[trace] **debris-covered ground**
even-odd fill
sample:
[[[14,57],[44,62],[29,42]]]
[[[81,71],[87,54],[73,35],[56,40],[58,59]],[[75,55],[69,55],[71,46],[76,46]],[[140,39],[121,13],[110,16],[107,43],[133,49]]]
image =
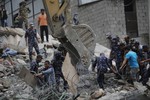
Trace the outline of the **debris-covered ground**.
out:
[[[53,100],[72,100],[73,96],[73,94],[68,90],[69,91],[64,91],[60,86],[61,91],[59,92],[56,91],[49,87],[50,88],[41,87],[43,88],[34,88],[34,89],[27,84],[22,79],[18,77],[18,74],[22,66],[29,66],[28,63],[25,63],[24,60],[18,59],[17,61],[17,57],[14,58],[15,64],[14,66],[11,66],[7,60],[2,62],[0,65],[0,100],[30,100],[48,100],[46,99]],[[125,100],[129,100],[124,98],[129,98],[134,96],[137,95],[149,94],[145,92],[147,89],[139,83],[138,82],[136,88],[128,84],[122,80],[117,80],[113,77],[116,76],[112,73],[107,73],[105,76],[105,80],[106,84],[103,86],[105,86],[105,90],[104,91],[100,90],[96,80],[96,73],[92,72],[87,73],[89,74],[82,75],[78,78],[80,78],[80,81],[77,85],[78,94],[80,94],[80,98],[79,96],[78,100],[93,100],[90,98],[97,98],[101,97],[100,100],[113,100],[121,100],[119,99]],[[95,91],[97,91],[98,92],[94,94]],[[63,88],[63,83],[61,85]]]
[[[85,74],[79,76],[79,81],[80,82],[72,84],[77,87],[77,93],[75,94],[76,93],[73,94],[71,90],[72,86],[67,91],[63,90],[63,82],[61,82],[60,88],[59,92],[54,89],[51,87],[44,86],[40,88],[33,88],[25,82],[25,80],[19,77],[20,70],[24,67],[29,68],[28,55],[23,56],[21,55],[17,55],[19,56],[12,57],[13,63],[14,61],[13,67],[10,63],[9,60],[0,61],[0,100],[71,100],[75,99],[76,96],[80,96],[75,100],[95,100],[93,99],[105,100],[149,100],[150,95],[150,91],[148,91],[146,87],[142,86],[142,84],[137,82],[135,87],[134,87],[130,85],[126,82],[123,80],[116,80],[114,77],[116,76],[112,73],[107,73],[105,76],[105,83],[107,84],[104,84],[105,90],[100,89],[96,80],[96,72],[92,72],[87,70],[83,73]],[[95,51],[95,55],[99,55],[99,52],[103,52],[107,55],[110,55],[107,53],[111,51],[101,45],[97,44],[96,47]],[[53,54],[55,50],[54,48],[49,48],[48,50],[47,48],[48,57],[43,60],[42,62],[44,62],[44,60],[51,60],[53,56]],[[55,44],[57,47],[58,43],[57,40],[53,39],[51,39],[50,43],[44,43],[47,44]],[[41,50],[43,48],[44,44],[39,44]],[[22,40],[20,45],[24,48],[23,40]],[[28,49],[24,50],[27,51],[27,50]],[[43,65],[43,63],[40,64]],[[74,77],[75,76],[71,77],[74,78]],[[30,78],[27,79],[30,80]]]

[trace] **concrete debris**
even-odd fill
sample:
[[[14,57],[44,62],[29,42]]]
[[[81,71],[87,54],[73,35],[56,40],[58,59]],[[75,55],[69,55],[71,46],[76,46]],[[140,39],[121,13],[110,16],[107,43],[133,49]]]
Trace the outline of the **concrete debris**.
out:
[[[97,43],[96,42],[96,46],[94,52],[96,53],[93,53],[97,56],[101,55],[100,54],[100,53],[104,53],[106,56],[107,57],[109,58],[110,52],[111,50]]]
[[[11,80],[6,77],[7,78],[3,78],[3,84],[4,88],[9,88],[11,84]]]
[[[127,83],[123,80],[117,80],[118,84],[121,85],[125,85]]]
[[[2,72],[0,72],[0,78],[4,77],[4,73]]]
[[[103,89],[100,89],[96,91],[91,94],[91,99],[96,99],[100,98],[100,97],[105,95],[105,93]]]
[[[90,95],[86,92],[82,92],[84,93],[81,93],[79,98],[77,99],[80,100],[89,100],[90,99]]]
[[[4,27],[0,27],[0,33],[1,37],[3,35],[11,35],[15,36],[16,35],[22,36],[26,33],[25,32],[24,30],[20,28],[16,28]]]
[[[24,66],[23,66],[19,74],[17,75],[21,78],[24,79],[25,82],[29,85],[34,88],[36,87],[37,82],[34,75],[30,73],[29,69],[28,69]]]
[[[22,65],[26,65],[27,63],[25,61],[21,59],[17,59],[17,62]]]
[[[0,89],[1,91],[4,87],[1,83],[0,85]]]
[[[71,97],[64,100],[72,100],[73,96],[79,94],[81,95],[76,99],[79,100],[92,100],[96,99],[103,100],[117,100],[124,99],[126,95],[127,96],[130,97],[130,96],[142,94],[143,91],[146,91],[146,88],[141,85],[143,84],[136,83],[136,88],[129,85],[123,80],[118,80],[114,79],[115,75],[116,74],[110,73],[106,73],[105,76],[105,80],[106,84],[104,84],[105,90],[99,89],[99,88],[96,77],[96,73],[91,71],[91,68],[88,69],[90,70],[87,74],[81,75],[79,76],[76,70],[71,63],[70,57],[68,53],[63,64],[62,70],[66,80],[68,81],[69,85],[69,90],[65,92],[64,92],[62,88],[63,93],[58,93],[54,91],[50,91],[51,88],[45,89],[44,87],[40,88],[37,89],[36,84],[36,80],[34,76],[30,72],[28,68],[29,66],[29,62],[26,62],[27,57],[25,56],[18,56],[13,58],[14,62],[14,66],[7,60],[1,61],[0,68],[0,100],[4,100],[6,99],[11,100],[16,99],[23,100],[27,100],[31,99],[33,100],[37,100],[38,97],[42,100],[46,98],[51,98],[50,96],[54,95],[54,93],[57,98],[55,99],[49,99],[52,100],[58,100],[58,98],[59,97],[66,95],[64,96]],[[103,52],[107,55],[109,55],[110,51],[109,49],[102,46],[98,44],[96,44],[95,55],[99,55],[99,53]],[[51,60],[55,49],[53,48],[51,49],[47,49],[47,58],[44,58],[44,60]],[[24,40],[23,40],[19,46],[22,46],[20,50],[23,50],[27,52],[27,48],[25,47]],[[51,43],[50,45],[57,45],[60,43],[55,41],[58,41],[54,39],[50,39]],[[19,35],[14,36],[19,39],[15,41],[14,39],[14,44],[17,41],[19,41],[20,35]],[[40,45],[40,49],[41,49],[45,46],[42,44],[38,44]],[[14,37],[12,33],[10,37]],[[40,64],[43,65],[43,62]]]
[[[69,85],[69,89],[71,90],[73,94],[77,94],[77,88],[76,90],[77,86],[76,85],[79,81],[79,75],[78,75],[76,70],[72,64],[71,65],[71,60],[68,53],[67,54],[65,60],[63,64],[62,71],[64,75],[64,76],[67,81]]]
[[[6,69],[1,63],[0,66],[0,72],[4,72]]]

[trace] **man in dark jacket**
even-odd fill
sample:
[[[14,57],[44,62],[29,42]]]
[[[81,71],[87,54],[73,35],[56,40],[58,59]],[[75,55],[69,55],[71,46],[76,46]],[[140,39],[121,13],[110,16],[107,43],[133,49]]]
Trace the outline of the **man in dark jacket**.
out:
[[[68,88],[68,84],[64,77],[64,76],[62,72],[62,66],[64,59],[64,55],[63,57],[62,52],[58,51],[57,50],[54,54],[54,57],[52,61],[52,66],[53,66],[55,71],[56,81],[57,86],[56,87],[59,92],[60,77],[61,78],[62,78],[64,82],[64,89],[66,90]]]
[[[38,41],[39,43],[36,31],[36,29],[34,29],[34,24],[32,23],[30,23],[30,28],[26,31],[25,35],[26,45],[28,45],[29,57],[30,61],[32,61],[32,57],[33,49],[34,48],[37,54],[40,54],[39,50]]]
[[[100,57],[96,57],[96,59],[94,63],[93,61],[92,67],[94,70],[96,65],[97,67],[97,80],[100,88],[104,89],[104,85],[103,87],[104,81],[104,73],[106,73],[109,66],[108,61],[109,61],[107,57],[106,57],[104,53],[100,53]]]

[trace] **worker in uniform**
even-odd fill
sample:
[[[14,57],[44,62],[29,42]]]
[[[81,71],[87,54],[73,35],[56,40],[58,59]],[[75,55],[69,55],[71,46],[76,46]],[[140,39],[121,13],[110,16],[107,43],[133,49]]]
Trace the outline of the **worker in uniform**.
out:
[[[34,29],[34,24],[32,23],[30,23],[30,28],[28,29],[27,30],[25,34],[26,45],[28,45],[29,57],[30,61],[32,61],[33,47],[38,55],[39,53],[40,55],[38,44],[39,41],[38,40],[36,29]]]
[[[97,57],[96,58],[92,65],[92,69],[94,70],[97,65],[97,81],[99,85],[100,88],[104,89],[103,83],[104,84],[105,83],[104,80],[104,73],[106,73],[109,67],[109,62],[108,64],[109,61],[107,57],[106,57],[104,53],[100,53],[100,55],[101,56]]]
[[[140,72],[141,70],[141,76],[142,76],[140,80],[140,82],[141,80],[143,85],[148,85],[146,83],[148,82],[150,75],[150,66],[147,70],[147,65],[149,64],[150,60],[150,52],[148,48],[148,46],[144,45],[142,48],[142,55],[143,53],[142,58],[140,65],[141,65]]]
[[[27,17],[28,19],[28,13],[30,13],[31,12],[29,8],[25,6],[27,5],[26,1],[22,1],[21,3],[20,1],[19,7],[20,5],[19,10],[19,15],[20,15],[22,19],[25,24],[25,28],[28,29],[28,22]]]
[[[52,61],[50,62],[52,62],[52,66],[54,67],[56,79],[56,85],[57,83],[56,87],[59,92],[60,78],[62,78],[64,82],[64,90],[68,89],[68,82],[66,81],[62,72],[62,65],[64,61],[64,55],[63,57],[62,52],[58,51],[57,50],[54,54],[54,57]]]
[[[121,79],[121,76],[119,75],[125,74],[125,69],[123,73],[119,72],[119,70],[123,61],[124,57],[124,50],[123,50],[125,46],[125,44],[121,43],[117,46],[119,48],[117,49],[116,50],[115,57],[116,61],[115,59],[116,63],[116,65],[117,69],[116,67],[117,72],[116,77],[117,79]]]

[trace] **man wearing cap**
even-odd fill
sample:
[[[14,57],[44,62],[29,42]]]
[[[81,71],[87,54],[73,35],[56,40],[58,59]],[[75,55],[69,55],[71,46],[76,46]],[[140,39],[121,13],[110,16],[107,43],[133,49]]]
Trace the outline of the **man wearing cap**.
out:
[[[28,28],[25,34],[26,45],[28,45],[29,57],[30,61],[32,61],[32,53],[33,55],[32,51],[33,53],[33,47],[38,55],[40,52],[39,53],[38,40],[36,30],[35,28],[34,30],[34,24],[32,23],[30,23],[29,30]]]

